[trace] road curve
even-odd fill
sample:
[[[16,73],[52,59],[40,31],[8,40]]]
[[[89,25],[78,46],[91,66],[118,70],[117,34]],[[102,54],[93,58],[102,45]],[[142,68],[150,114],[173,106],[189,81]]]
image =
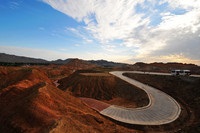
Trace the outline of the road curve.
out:
[[[126,72],[133,73],[137,73],[139,72],[129,71],[114,71],[109,73],[143,90],[148,94],[149,100],[150,101],[148,105],[140,108],[127,108],[114,105],[103,105],[103,103],[96,100],[89,99],[85,98],[81,98],[87,105],[96,110],[101,114],[108,117],[118,121],[130,124],[145,125],[160,125],[170,123],[174,121],[179,117],[181,110],[180,105],[170,96],[165,93],[150,86],[144,84],[135,80],[122,75],[122,74]],[[101,106],[101,110],[99,107],[97,106]]]

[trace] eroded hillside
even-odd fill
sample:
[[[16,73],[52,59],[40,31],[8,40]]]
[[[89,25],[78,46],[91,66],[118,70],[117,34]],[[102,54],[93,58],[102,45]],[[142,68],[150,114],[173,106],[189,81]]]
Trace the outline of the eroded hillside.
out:
[[[127,128],[119,125],[103,117],[93,110],[84,105],[79,98],[74,97],[67,92],[65,92],[55,87],[55,86],[52,82],[41,70],[29,68],[19,68],[17,69],[13,69],[6,73],[0,75],[1,86],[0,91],[0,129],[1,133],[15,133],[22,132],[31,133],[62,132],[114,132],[118,131],[129,132],[134,132],[137,130]]]
[[[99,100],[101,100],[108,103],[127,107],[141,107],[147,105],[149,101],[148,102],[148,97],[146,93],[140,89],[137,88],[108,73],[95,71],[78,71],[68,77],[59,80],[60,85],[58,87],[63,90],[65,90],[72,93],[74,96],[81,97],[93,98]]]

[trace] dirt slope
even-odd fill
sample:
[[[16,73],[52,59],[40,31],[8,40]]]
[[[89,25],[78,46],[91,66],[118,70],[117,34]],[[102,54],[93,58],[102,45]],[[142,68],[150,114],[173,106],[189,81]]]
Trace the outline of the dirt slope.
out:
[[[35,69],[17,69],[19,70],[14,70],[6,75],[2,76],[1,74],[0,105],[0,133],[19,133],[23,132],[28,133],[36,133],[57,132],[55,133],[72,132],[74,133],[79,132],[134,132],[137,130],[127,128],[116,124],[109,120],[103,117],[93,110],[84,105],[81,100],[77,98],[72,96],[68,93],[56,88],[53,84],[44,73],[39,70]],[[2,77],[6,78],[5,82]]]
[[[148,98],[145,92],[125,82],[120,79],[113,76],[113,75],[92,71],[78,71],[68,77],[59,80],[60,86],[58,86],[60,89],[65,90],[72,93],[74,96],[81,97],[93,98],[95,99],[104,101],[108,103],[127,107],[139,107],[144,106],[148,104]]]
[[[78,59],[74,59],[70,60],[67,64],[61,65],[57,65],[53,64],[46,66],[31,66],[34,68],[42,70],[49,78],[56,80],[67,76],[71,74],[77,70],[88,69],[92,68],[97,67],[97,66],[88,62]]]

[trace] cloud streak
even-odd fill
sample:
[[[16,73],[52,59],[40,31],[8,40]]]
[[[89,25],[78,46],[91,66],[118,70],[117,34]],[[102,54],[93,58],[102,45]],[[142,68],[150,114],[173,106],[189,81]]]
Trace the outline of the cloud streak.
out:
[[[11,0],[9,3],[9,8],[14,10],[19,8],[23,1],[21,0]]]
[[[42,0],[55,9],[69,16],[78,22],[83,23],[78,29],[73,29],[77,34],[79,29],[93,38],[91,39],[85,38],[86,41],[95,40],[105,48],[111,51],[120,44],[124,49],[128,48],[127,53],[131,51],[134,53],[130,60],[134,62],[139,60],[148,62],[157,61],[164,61],[169,62],[177,59],[177,55],[181,55],[177,61],[180,61],[188,63],[193,63],[200,62],[200,54],[197,53],[197,49],[200,49],[200,1],[196,0],[183,0],[185,1],[177,0],[66,0]]]

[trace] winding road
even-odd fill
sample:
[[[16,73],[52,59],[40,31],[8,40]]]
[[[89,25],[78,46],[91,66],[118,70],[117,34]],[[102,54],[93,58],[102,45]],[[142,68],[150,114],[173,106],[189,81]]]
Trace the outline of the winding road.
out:
[[[145,125],[160,125],[170,123],[176,120],[179,116],[181,112],[181,108],[179,104],[170,96],[165,93],[150,86],[144,84],[135,80],[122,75],[124,73],[142,73],[144,72],[130,71],[114,71],[109,73],[143,90],[146,92],[149,98],[149,104],[146,106],[139,108],[127,108],[114,105],[110,105],[93,99],[87,98],[81,98],[85,104],[92,108],[96,110],[101,114],[108,117],[118,121],[130,124]],[[155,73],[158,74],[160,73]]]

